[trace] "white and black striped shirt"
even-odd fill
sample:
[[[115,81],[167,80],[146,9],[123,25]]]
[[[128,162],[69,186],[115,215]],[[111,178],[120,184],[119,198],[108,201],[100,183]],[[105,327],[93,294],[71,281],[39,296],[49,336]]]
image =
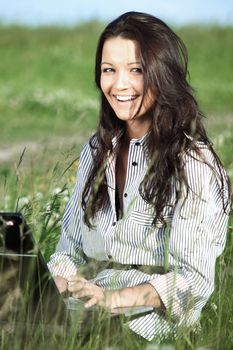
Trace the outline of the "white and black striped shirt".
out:
[[[52,256],[48,265],[53,275],[59,275],[66,277],[74,274],[78,271],[79,265],[85,263],[82,252],[87,256],[99,260],[112,260],[123,264],[142,265],[149,265],[161,267],[168,266],[168,271],[164,274],[148,274],[135,269],[125,270],[109,269],[98,273],[104,277],[98,281],[98,285],[104,288],[121,288],[147,282],[151,283],[158,293],[167,310],[166,317],[158,310],[130,321],[128,325],[134,331],[149,340],[156,338],[163,339],[170,333],[174,333],[178,325],[191,325],[199,318],[202,308],[206,303],[214,288],[215,263],[218,256],[222,253],[226,240],[227,225],[228,215],[224,212],[221,198],[219,192],[219,178],[213,155],[206,145],[200,142],[197,143],[203,157],[207,161],[208,165],[198,155],[191,152],[184,154],[185,171],[190,188],[185,201],[186,189],[182,190],[183,196],[177,202],[175,185],[170,205],[164,208],[164,218],[170,228],[169,235],[162,222],[152,227],[153,215],[153,210],[150,205],[143,200],[139,193],[139,186],[145,175],[148,167],[146,154],[148,138],[146,134],[142,139],[131,139],[129,148],[128,166],[123,198],[124,215],[122,219],[117,220],[115,197],[116,180],[115,176],[116,157],[114,151],[109,157],[106,170],[106,176],[108,188],[109,202],[102,212],[98,212],[94,221],[95,228],[89,229],[83,221],[83,211],[81,207],[81,196],[84,185],[92,166],[92,157],[89,144],[84,145],[80,158],[77,181],[63,217],[62,233],[55,252]],[[117,143],[117,138],[113,138],[113,149]]]

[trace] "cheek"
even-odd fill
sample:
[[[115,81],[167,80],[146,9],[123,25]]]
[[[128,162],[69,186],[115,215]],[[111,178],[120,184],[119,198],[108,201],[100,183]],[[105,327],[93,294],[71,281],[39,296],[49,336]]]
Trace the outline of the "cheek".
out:
[[[102,77],[100,79],[100,87],[103,92],[104,92],[104,83]]]
[[[145,109],[149,109],[156,101],[156,97],[154,96],[150,90],[149,90],[148,94],[145,96],[143,105]]]
[[[103,78],[101,76],[100,83],[101,89],[104,94],[107,94],[108,93],[110,89],[110,84],[111,86],[109,79]]]
[[[140,92],[138,93],[142,94],[144,89],[144,84],[143,77],[141,76],[139,77],[138,77],[131,79],[130,83],[132,87],[133,87],[135,91]]]

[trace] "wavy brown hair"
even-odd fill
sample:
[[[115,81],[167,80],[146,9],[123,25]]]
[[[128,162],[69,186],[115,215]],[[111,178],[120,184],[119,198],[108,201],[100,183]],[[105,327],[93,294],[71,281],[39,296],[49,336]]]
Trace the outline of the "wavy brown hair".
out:
[[[188,59],[187,50],[181,39],[161,20],[151,15],[137,12],[129,12],[122,15],[108,25],[100,36],[96,52],[95,81],[101,95],[99,123],[96,133],[89,141],[93,156],[93,166],[85,185],[82,197],[82,204],[84,211],[84,221],[90,227],[90,221],[99,210],[103,210],[109,199],[106,185],[105,170],[107,155],[113,152],[112,143],[112,138],[118,134],[120,130],[124,129],[124,122],[118,119],[101,90],[100,84],[102,52],[105,41],[110,38],[119,36],[139,43],[144,82],[144,97],[149,88],[157,100],[147,113],[150,113],[152,121],[148,144],[148,171],[139,188],[140,194],[146,202],[154,206],[154,225],[158,219],[163,221],[163,211],[165,206],[169,204],[172,192],[172,184],[175,178],[178,183],[188,186],[186,176],[183,170],[183,161],[181,155],[190,149],[200,154],[195,141],[203,141],[213,153],[221,180],[220,190],[222,194],[224,209],[229,201],[224,200],[224,185],[226,176],[223,171],[220,160],[214,151],[208,138],[201,120],[203,116],[194,97],[193,91],[187,80],[188,72],[187,67]]]

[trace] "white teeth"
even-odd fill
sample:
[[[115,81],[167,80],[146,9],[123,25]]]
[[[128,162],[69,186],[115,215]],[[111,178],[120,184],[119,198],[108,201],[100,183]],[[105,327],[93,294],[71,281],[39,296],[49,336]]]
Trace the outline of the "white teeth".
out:
[[[122,102],[131,101],[135,99],[136,99],[136,95],[126,96],[122,96],[116,95],[114,96],[118,99],[117,100]]]

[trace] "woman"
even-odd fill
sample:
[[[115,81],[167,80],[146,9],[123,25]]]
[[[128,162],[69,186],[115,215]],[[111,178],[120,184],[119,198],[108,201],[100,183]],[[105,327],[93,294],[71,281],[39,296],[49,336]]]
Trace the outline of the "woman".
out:
[[[214,287],[215,261],[224,249],[230,202],[229,182],[219,159],[211,146],[201,121],[201,114],[191,88],[187,81],[187,51],[181,40],[164,22],[148,14],[131,12],[122,15],[107,26],[100,37],[96,54],[96,82],[101,94],[100,120],[96,133],[84,147],[81,154],[76,185],[64,215],[62,233],[55,253],[48,264],[61,292],[69,291],[76,298],[84,298],[86,308],[97,305],[117,313],[121,307],[152,306],[153,311],[145,315],[140,315],[128,323],[130,329],[148,340],[158,337],[162,339],[176,331],[178,325],[191,325],[196,322]],[[81,266],[95,266],[95,274],[87,276]],[[86,277],[96,279],[89,282]]]

